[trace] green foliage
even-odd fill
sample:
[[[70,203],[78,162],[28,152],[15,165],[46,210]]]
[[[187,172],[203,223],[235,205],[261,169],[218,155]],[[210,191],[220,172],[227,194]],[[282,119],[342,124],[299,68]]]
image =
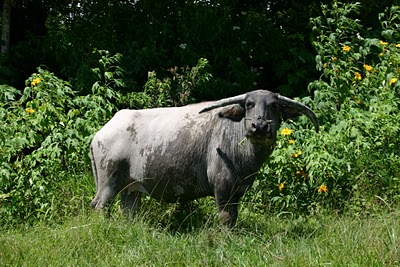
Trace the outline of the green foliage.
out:
[[[390,207],[400,200],[400,160],[399,151],[400,113],[399,82],[400,38],[394,34],[399,32],[399,23],[400,8],[394,7],[379,15],[382,27],[382,40],[374,36],[366,37],[361,36],[362,26],[358,20],[350,17],[357,15],[360,4],[342,4],[335,1],[331,6],[323,5],[323,15],[312,20],[313,28],[317,36],[314,44],[318,53],[316,57],[317,69],[323,72],[320,79],[310,84],[309,89],[314,92],[314,101],[304,97],[303,102],[311,106],[322,124],[321,132],[317,134],[312,130],[307,129],[309,125],[306,118],[302,118],[297,122],[283,125],[294,130],[290,135],[284,135],[284,131],[279,135],[277,147],[270,162],[265,166],[261,174],[264,179],[258,182],[257,186],[262,192],[259,197],[267,204],[280,211],[298,211],[315,212],[324,207],[339,209],[347,208],[359,212]]]
[[[170,68],[169,71],[172,75],[172,78],[168,77],[162,79],[158,79],[155,71],[148,72],[148,79],[144,87],[143,92],[138,93],[134,92],[127,95],[129,106],[131,107],[143,109],[144,108],[153,108],[171,106],[181,106],[194,102],[193,94],[201,90],[208,85],[212,76],[209,72],[210,67],[207,59],[200,58],[196,66],[191,68],[187,66],[179,68],[177,67]]]
[[[125,71],[120,65],[122,59],[122,55],[118,53],[110,57],[110,51],[100,50],[95,50],[94,54],[98,53],[101,57],[98,61],[99,67],[91,69],[96,76],[97,80],[92,87],[92,94],[100,94],[104,96],[109,99],[119,98],[117,91],[121,88],[126,86],[122,78],[124,77]]]
[[[49,218],[63,212],[64,208],[75,201],[79,201],[69,184],[75,182],[75,186],[83,184],[74,180],[76,176],[82,178],[90,172],[88,152],[88,148],[92,135],[99,127],[105,123],[116,110],[114,105],[108,100],[117,97],[117,93],[110,89],[111,81],[117,84],[112,72],[104,66],[105,84],[101,85],[97,82],[93,87],[93,94],[83,97],[76,94],[68,83],[58,78],[47,70],[40,69],[28,79],[22,96],[16,101],[16,89],[5,86],[1,87],[1,97],[5,100],[0,108],[1,123],[0,128],[1,135],[0,144],[1,183],[0,194],[0,216],[3,222],[11,223],[23,220],[28,221],[44,217]]]

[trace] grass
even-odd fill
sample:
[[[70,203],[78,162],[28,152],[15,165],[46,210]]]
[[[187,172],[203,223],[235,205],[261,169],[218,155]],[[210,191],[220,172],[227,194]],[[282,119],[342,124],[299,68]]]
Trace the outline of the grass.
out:
[[[179,224],[174,221],[161,223],[149,214],[140,214],[133,223],[121,218],[105,218],[98,214],[88,213],[69,219],[63,223],[50,226],[44,224],[23,228],[5,230],[0,233],[0,265],[7,266],[186,266],[398,266],[400,262],[400,234],[399,212],[385,213],[375,217],[365,218],[353,217],[349,215],[331,215],[316,217],[285,218],[273,216],[250,215],[244,211],[236,229],[232,231],[225,229],[219,225],[215,218],[196,218],[195,214],[191,219]]]

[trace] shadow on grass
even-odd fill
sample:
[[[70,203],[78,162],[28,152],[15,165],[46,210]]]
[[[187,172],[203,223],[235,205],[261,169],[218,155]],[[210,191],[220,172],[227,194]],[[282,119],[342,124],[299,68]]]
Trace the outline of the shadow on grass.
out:
[[[192,234],[211,229],[236,235],[253,236],[268,236],[272,239],[277,236],[292,239],[312,238],[323,233],[323,226],[321,220],[314,217],[303,214],[282,213],[278,214],[269,212],[261,213],[253,210],[244,204],[240,210],[237,225],[232,229],[223,226],[218,219],[217,212],[214,199],[210,197],[189,202],[172,204],[160,203],[152,199],[148,199],[143,202],[138,212],[133,219],[123,215],[121,211],[117,212],[118,208],[114,207],[111,213],[111,218],[118,219],[123,218],[129,223],[135,224],[135,221],[142,221],[151,228],[160,230],[171,235]]]
[[[161,204],[166,210],[159,212],[158,220],[151,222],[157,224],[157,226],[162,228],[167,231],[171,234],[186,233],[196,232],[205,228],[211,227],[213,228],[219,224],[216,214],[216,209],[213,204],[209,207],[203,203],[205,202],[192,201],[192,202],[172,204]]]

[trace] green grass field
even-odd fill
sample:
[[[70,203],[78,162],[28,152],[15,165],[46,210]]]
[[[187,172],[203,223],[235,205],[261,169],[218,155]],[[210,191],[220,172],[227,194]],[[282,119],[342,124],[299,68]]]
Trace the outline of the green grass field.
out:
[[[392,212],[366,218],[353,217],[349,215],[332,215],[291,218],[287,217],[253,215],[242,212],[236,229],[230,231],[220,226],[214,217],[200,219],[194,223],[187,220],[185,226],[174,223],[167,225],[156,222],[152,216],[139,215],[133,224],[122,218],[106,218],[102,215],[89,213],[72,218],[62,224],[48,225],[39,225],[9,230],[3,230],[0,234],[0,265],[5,266],[396,266],[400,265],[400,229],[399,212]]]

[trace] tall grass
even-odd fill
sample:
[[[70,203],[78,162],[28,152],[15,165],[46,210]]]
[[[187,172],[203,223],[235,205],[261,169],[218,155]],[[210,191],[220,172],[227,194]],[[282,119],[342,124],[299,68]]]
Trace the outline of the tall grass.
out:
[[[60,225],[49,226],[44,224],[30,227],[4,231],[0,233],[0,264],[4,266],[396,266],[400,264],[400,235],[399,212],[392,212],[374,217],[366,218],[332,215],[317,217],[282,218],[275,215],[270,217],[257,215],[242,217],[236,229],[232,231],[222,228],[214,218],[199,218],[193,227],[173,227],[174,222],[168,225],[161,224],[149,214],[140,214],[132,223],[122,218],[109,218],[96,214],[88,213],[72,218]]]

